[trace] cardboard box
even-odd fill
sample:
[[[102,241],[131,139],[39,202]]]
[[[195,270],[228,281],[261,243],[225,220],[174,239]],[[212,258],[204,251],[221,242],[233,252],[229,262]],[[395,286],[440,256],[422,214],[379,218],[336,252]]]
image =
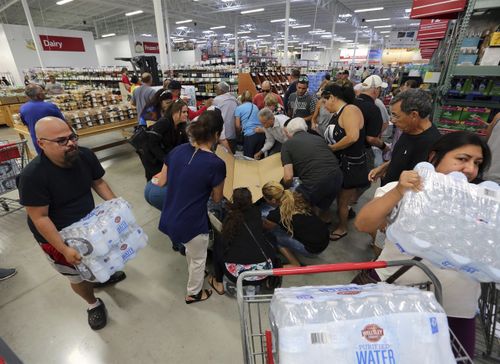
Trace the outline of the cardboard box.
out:
[[[216,155],[220,157],[226,164],[226,177],[223,194],[226,199],[231,200],[234,188],[247,187],[251,192],[254,203],[262,197],[262,186],[269,181],[280,181],[283,177],[283,169],[281,161],[281,156],[279,153],[260,160],[252,160],[240,159],[227,152],[222,146],[217,146]]]

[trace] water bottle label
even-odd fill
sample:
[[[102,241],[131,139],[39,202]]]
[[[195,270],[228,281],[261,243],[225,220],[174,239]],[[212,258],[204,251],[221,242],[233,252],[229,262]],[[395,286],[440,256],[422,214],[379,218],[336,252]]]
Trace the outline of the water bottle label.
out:
[[[430,317],[430,322],[431,330],[432,334],[435,334],[439,332],[438,322],[437,321],[436,317]]]

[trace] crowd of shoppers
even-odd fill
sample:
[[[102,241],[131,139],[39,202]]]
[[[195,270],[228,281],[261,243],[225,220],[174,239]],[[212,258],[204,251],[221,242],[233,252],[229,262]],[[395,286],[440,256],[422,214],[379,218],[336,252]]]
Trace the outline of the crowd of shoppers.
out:
[[[237,100],[227,83],[219,82],[212,109],[190,110],[180,95],[181,85],[175,80],[170,81],[166,89],[153,91],[149,74],[142,74],[142,85],[133,90],[132,99],[144,121],[156,121],[148,130],[147,143],[138,152],[144,167],[147,184],[145,190],[146,200],[161,211],[158,228],[168,236],[175,250],[186,255],[188,273],[185,303],[190,304],[208,299],[213,291],[204,287],[209,231],[207,203],[219,203],[222,199],[227,166],[214,152],[217,144],[222,144],[230,153],[236,153],[240,143],[244,157],[260,159],[279,152],[283,169],[283,180],[266,182],[262,189],[263,200],[256,206],[249,188],[236,188],[226,206],[221,230],[215,238],[212,275],[208,276],[208,284],[220,295],[225,294],[224,278],[234,283],[241,271],[273,268],[278,253],[292,266],[302,266],[301,257],[315,258],[336,241],[348,235],[349,207],[374,183],[381,179],[375,198],[359,211],[355,224],[356,228],[373,236],[387,227],[391,214],[409,190],[418,191],[422,189],[420,177],[413,169],[420,161],[430,161],[440,173],[463,172],[470,182],[479,182],[484,177],[498,182],[498,157],[500,134],[498,113],[488,129],[488,144],[476,135],[460,132],[442,136],[430,119],[432,101],[428,93],[412,86],[411,81],[390,101],[391,121],[401,132],[400,139],[393,143],[391,159],[380,165],[375,164],[374,151],[387,152],[390,148],[383,140],[382,133],[388,121],[380,105],[380,94],[388,85],[377,75],[369,75],[354,89],[347,73],[340,73],[335,81],[321,83],[320,98],[308,91],[309,80],[294,70],[284,102],[272,90],[270,83],[262,83],[262,91],[254,96],[246,89]],[[61,112],[53,105],[44,101],[44,89],[30,83],[25,90],[31,100],[21,108],[21,119],[28,125],[39,154],[21,173],[19,188],[21,203],[26,206],[29,227],[54,268],[69,279],[72,289],[88,303],[88,322],[93,329],[103,328],[107,319],[104,303],[94,295],[94,285],[83,281],[73,265],[81,259],[77,251],[64,245],[58,231],[85,216],[94,206],[92,190],[106,200],[115,196],[103,178],[104,170],[91,150],[77,146],[78,137],[64,121]],[[468,352],[474,354],[474,319],[480,287],[457,272],[439,269],[426,262],[443,283],[444,305],[450,324]],[[379,260],[396,260],[406,258],[387,238],[380,254]],[[416,272],[411,271],[404,274],[396,283],[416,283],[423,280]],[[388,268],[369,272],[373,280],[384,280],[395,272]],[[330,230],[332,204],[337,201],[337,225]],[[114,283],[126,277],[122,271],[106,283]],[[13,272],[0,269],[0,278],[11,276]],[[245,284],[262,284],[258,279]],[[259,209],[264,203],[269,210]]]

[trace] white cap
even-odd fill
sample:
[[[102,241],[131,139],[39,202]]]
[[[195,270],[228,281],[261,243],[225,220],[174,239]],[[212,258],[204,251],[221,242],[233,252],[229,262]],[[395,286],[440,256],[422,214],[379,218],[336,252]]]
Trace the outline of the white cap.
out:
[[[355,85],[353,89],[355,90],[353,91],[361,91],[363,88],[363,84],[361,83],[359,83]]]
[[[382,81],[382,79],[377,75],[372,75],[368,77],[362,82],[363,89],[364,88],[376,88],[378,87],[385,88],[389,87],[387,83]]]

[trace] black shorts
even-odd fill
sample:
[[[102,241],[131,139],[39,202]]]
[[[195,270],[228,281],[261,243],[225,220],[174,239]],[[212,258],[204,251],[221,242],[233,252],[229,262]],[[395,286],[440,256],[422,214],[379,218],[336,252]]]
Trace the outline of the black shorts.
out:
[[[307,201],[313,206],[323,210],[328,210],[337,197],[342,187],[343,176],[340,170],[335,173],[333,173],[315,185],[309,186],[302,184],[298,186],[296,191],[302,194]]]

